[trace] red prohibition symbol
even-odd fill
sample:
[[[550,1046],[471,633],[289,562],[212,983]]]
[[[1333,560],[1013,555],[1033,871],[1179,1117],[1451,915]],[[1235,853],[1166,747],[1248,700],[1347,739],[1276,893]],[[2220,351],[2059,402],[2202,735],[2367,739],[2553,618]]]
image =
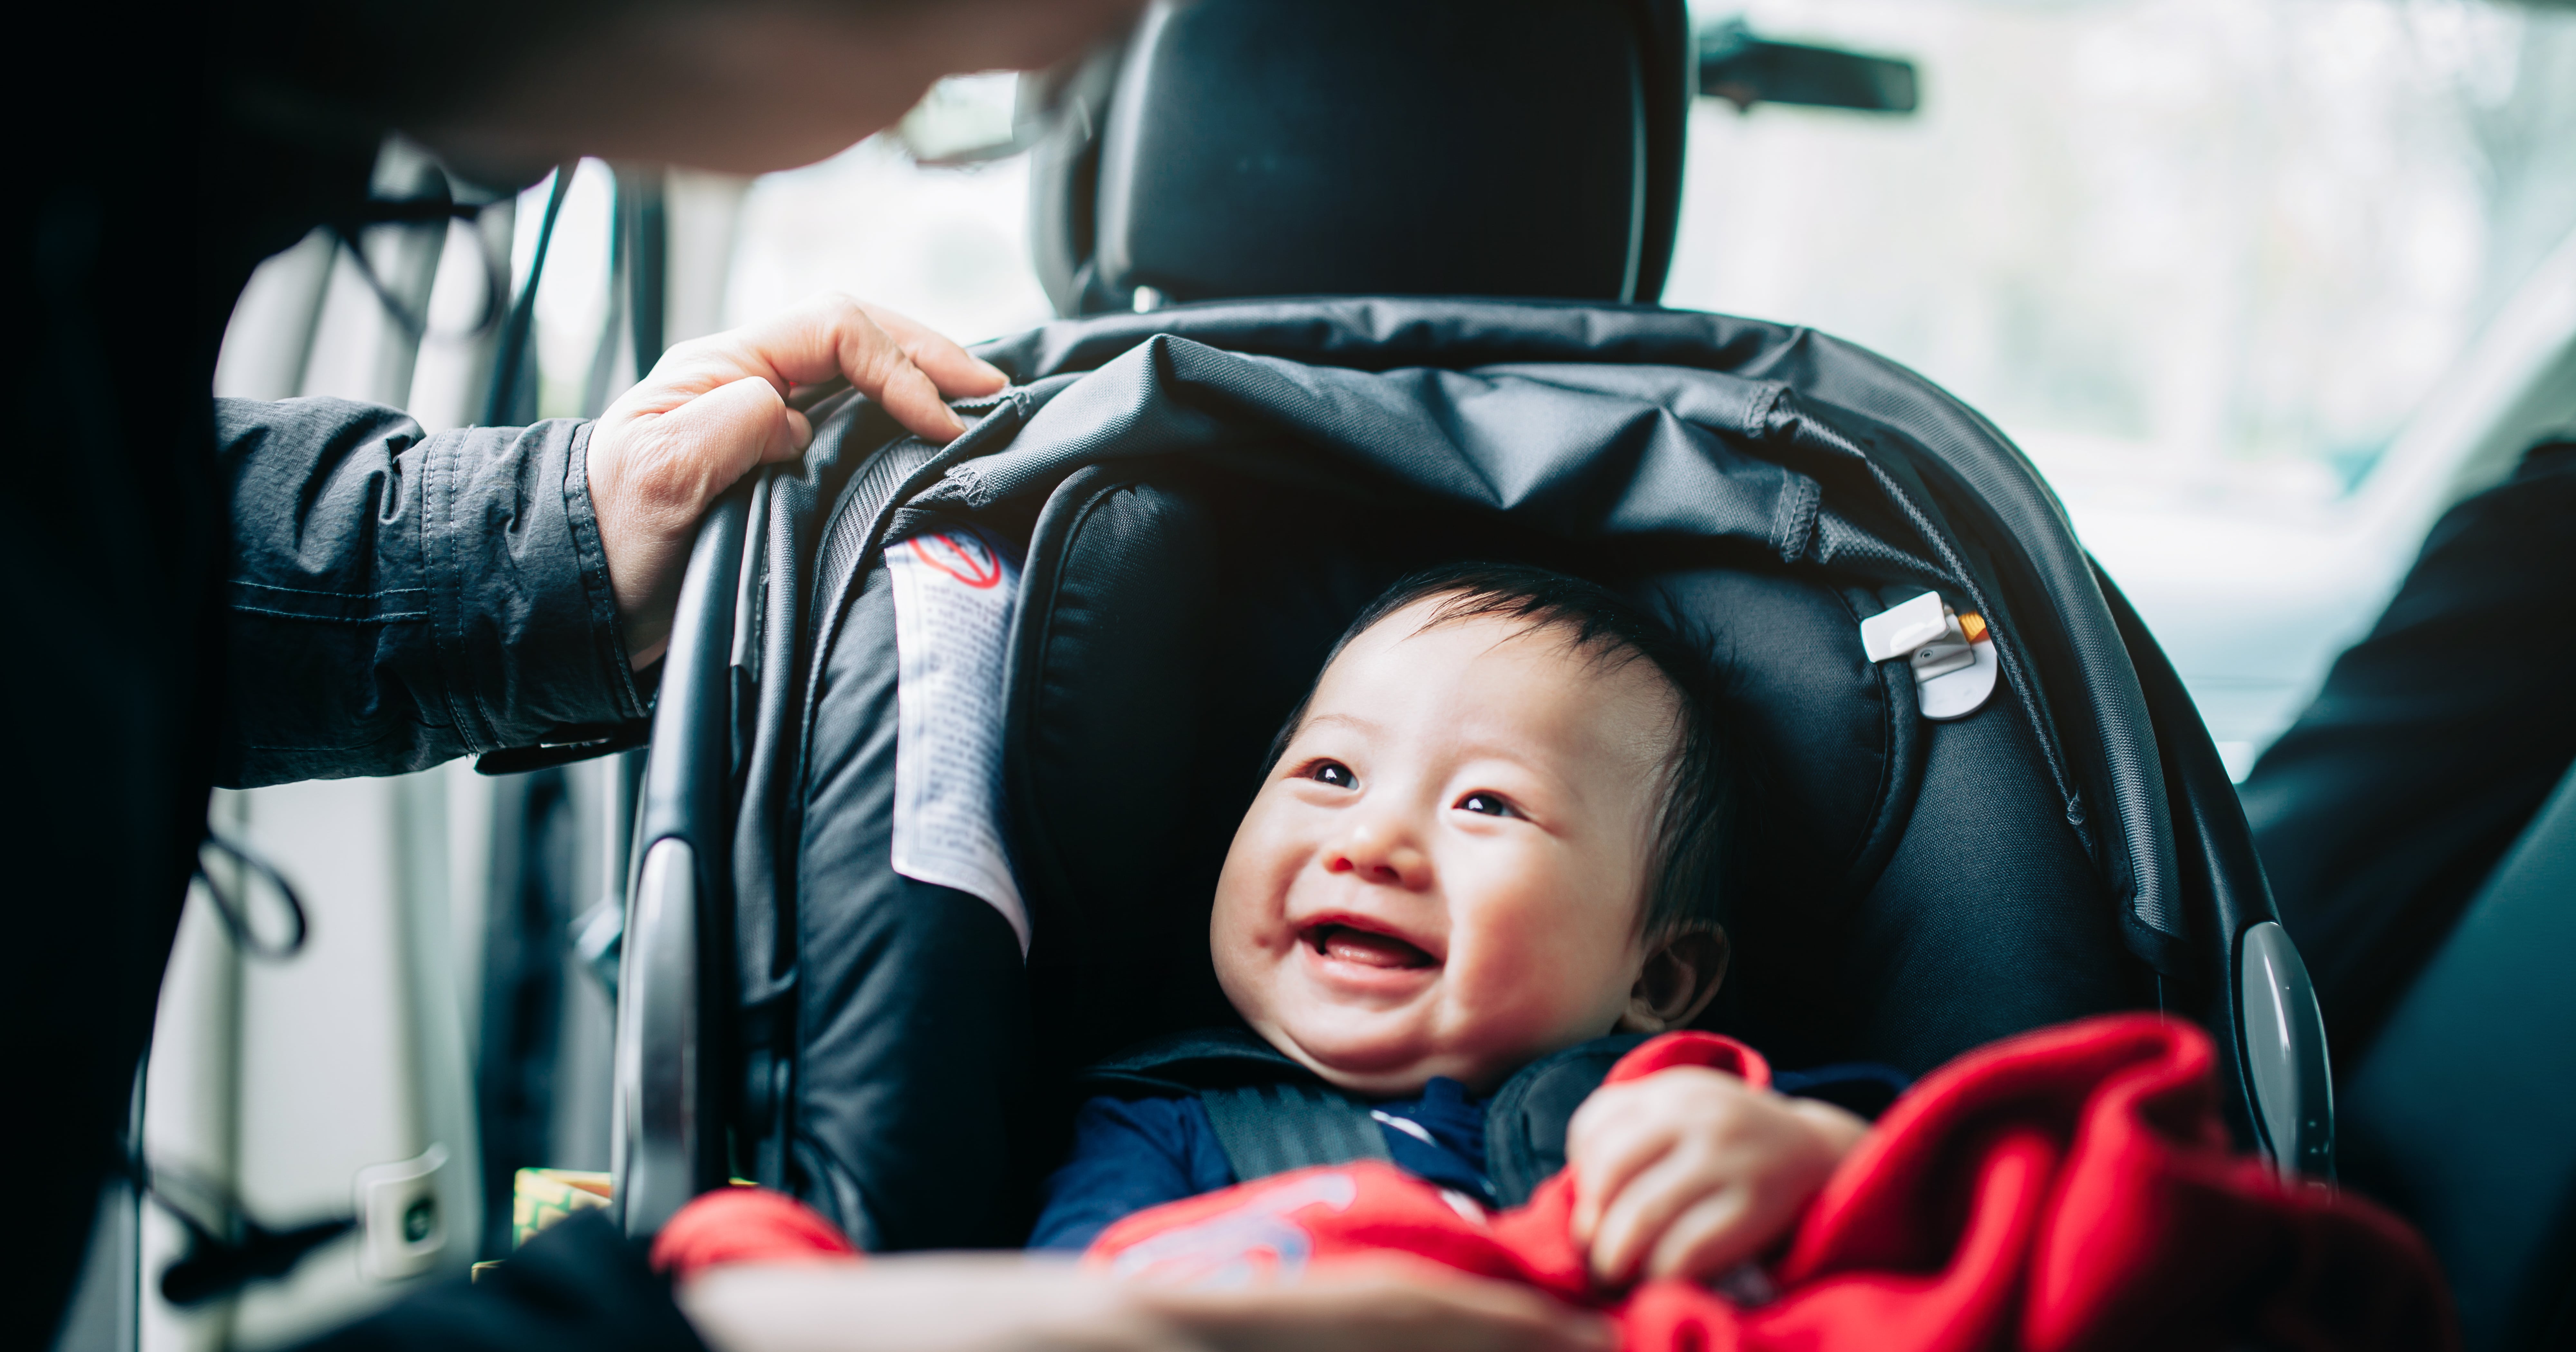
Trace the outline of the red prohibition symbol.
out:
[[[971,588],[989,589],[998,585],[1003,577],[1002,563],[995,551],[979,537],[962,532],[916,537],[907,542],[918,560]]]

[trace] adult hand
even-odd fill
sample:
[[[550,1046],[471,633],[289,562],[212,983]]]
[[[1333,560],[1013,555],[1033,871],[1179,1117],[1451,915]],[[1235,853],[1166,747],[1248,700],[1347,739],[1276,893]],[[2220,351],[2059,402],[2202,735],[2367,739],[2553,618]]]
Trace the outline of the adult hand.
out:
[[[684,1311],[714,1352],[1032,1352],[1083,1348],[1092,1352],[1610,1352],[1617,1340],[1608,1322],[1531,1291],[1397,1260],[1310,1279],[1295,1286],[1184,1293],[1120,1283],[1065,1263],[995,1255],[926,1255],[872,1259],[863,1264],[740,1265],[715,1269],[688,1282],[676,1293]]]
[[[1785,1232],[1868,1128],[1863,1120],[1833,1105],[1756,1089],[1734,1075],[1707,1068],[1677,1067],[1594,1092],[1568,1123],[1568,1156],[1578,1196],[1570,1224],[1575,1241],[1587,1249],[1595,1279],[1617,1287],[1644,1277],[1713,1278],[1760,1253]]]
[[[643,380],[606,410],[591,433],[587,464],[588,485],[632,662],[641,668],[666,647],[678,586],[698,520],[714,499],[758,464],[794,459],[812,439],[811,424],[787,399],[795,390],[843,378],[909,430],[943,444],[965,429],[943,400],[995,393],[1007,383],[1002,373],[910,319],[840,294],[823,294],[759,323],[674,345]]]

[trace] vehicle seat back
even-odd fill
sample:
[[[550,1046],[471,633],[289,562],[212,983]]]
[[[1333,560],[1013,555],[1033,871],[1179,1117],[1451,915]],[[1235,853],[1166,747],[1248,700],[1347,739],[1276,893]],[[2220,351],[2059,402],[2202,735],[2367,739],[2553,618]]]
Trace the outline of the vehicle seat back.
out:
[[[2345,1178],[2390,1204],[2421,1228],[2451,1280],[2467,1352],[2567,1347],[2576,1341],[2576,986],[2565,969],[2576,948],[2576,770],[2571,770],[2475,899],[2348,1079],[2340,1108]]]
[[[1038,153],[1033,168],[1033,240],[1042,280],[1063,315],[1152,303],[1313,294],[1500,295],[1649,302],[1661,293],[1679,207],[1684,119],[1693,79],[1687,18],[1681,0],[1200,0],[1151,7],[1128,43],[1070,96],[1093,101]]]

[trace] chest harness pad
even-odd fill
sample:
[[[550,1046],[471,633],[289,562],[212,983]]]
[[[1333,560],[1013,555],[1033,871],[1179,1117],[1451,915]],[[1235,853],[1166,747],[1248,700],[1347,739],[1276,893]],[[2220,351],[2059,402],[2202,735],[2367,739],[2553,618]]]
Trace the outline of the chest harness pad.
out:
[[[1384,1135],[1367,1102],[1347,1094],[1245,1030],[1221,1027],[1184,1033],[1145,1044],[1091,1067],[1079,1080],[1084,1093],[1195,1096],[1202,1102],[1239,1183],[1307,1167],[1390,1158]],[[1487,1103],[1485,1130],[1486,1166],[1498,1206],[1523,1204],[1539,1183],[1563,1168],[1569,1119],[1624,1054],[1649,1039],[1635,1034],[1596,1039],[1543,1058],[1513,1075]]]

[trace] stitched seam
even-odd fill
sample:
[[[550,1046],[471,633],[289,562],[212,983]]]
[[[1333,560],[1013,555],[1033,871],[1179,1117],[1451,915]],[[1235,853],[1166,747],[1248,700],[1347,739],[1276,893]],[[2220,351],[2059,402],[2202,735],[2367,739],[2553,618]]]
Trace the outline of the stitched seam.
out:
[[[480,721],[481,737],[477,750],[507,749],[501,731],[502,721],[495,713],[479,682],[468,680],[463,693]],[[508,454],[518,454],[536,427],[516,429],[508,445]],[[457,616],[461,643],[466,630],[467,611],[465,594],[461,588],[457,591]],[[518,674],[510,669],[510,657],[506,647],[494,655],[503,668],[505,681]],[[462,479],[461,467],[451,471],[451,502],[462,496],[455,487]],[[514,510],[520,506],[514,483],[513,492],[514,523],[523,526],[534,524]],[[451,519],[450,542],[453,549],[463,532],[453,528],[455,524]],[[538,450],[543,451],[541,437]]]
[[[1135,477],[1112,474],[1103,467],[1098,488],[1088,493],[1070,516],[1047,561],[1043,606],[1037,614],[1033,640],[1035,651],[1024,656],[1041,673],[1052,642],[1066,563],[1087,527],[1114,495],[1136,485]],[[1070,896],[1075,892],[1064,854],[1032,795],[1025,792],[1015,796],[1014,806],[1019,808],[1023,829],[1015,834],[1044,854],[1042,864],[1056,897]],[[1023,593],[1035,598],[1039,590],[1030,572],[1038,548],[1051,542],[1040,539],[1033,525],[1023,569]],[[1049,498],[1067,482],[1100,466],[1086,463],[1059,479]],[[1006,739],[1011,733],[1015,710],[1005,707]],[[1034,694],[1025,721],[1036,722]],[[1005,775],[1018,768],[1011,765],[1005,751]],[[1028,688],[1035,692],[1042,683],[1033,681]],[[1037,917],[1032,911],[1031,920],[1033,933]],[[1006,665],[1012,655],[1006,647]]]
[[[1888,693],[1891,678],[1880,663],[1869,664],[1879,698],[1883,749],[1871,808],[1847,857],[1842,860],[1845,906],[1857,901],[1861,892],[1853,886],[1855,865],[1868,856],[1880,842],[1881,833],[1890,828],[1899,764],[1897,745],[1900,734],[1898,701]],[[1856,631],[1860,618],[1850,598],[1839,588],[1826,588],[1828,596],[1843,612],[1850,628]],[[1925,735],[1918,726],[1914,731],[1917,736]]]
[[[280,619],[332,624],[351,624],[355,625],[425,621],[433,617],[428,610],[391,612],[365,616],[327,616],[234,603],[229,608],[232,612]]]
[[[448,505],[441,502],[441,474],[449,477],[447,492],[452,499],[454,468],[449,464],[459,453],[452,448],[430,450],[423,468],[424,498],[420,521],[423,560],[432,578],[446,582],[438,599],[447,613],[445,623],[432,619],[433,650],[443,677],[438,697],[448,711],[450,728],[476,753],[488,748],[488,739],[479,737],[459,697],[463,674],[461,580],[455,576],[452,523],[448,523]]]
[[[293,588],[255,582],[243,579],[231,579],[228,585],[280,593],[292,596],[307,596],[343,600],[369,600],[394,596],[431,594],[432,589],[419,587],[389,588],[376,591],[356,592]]]

